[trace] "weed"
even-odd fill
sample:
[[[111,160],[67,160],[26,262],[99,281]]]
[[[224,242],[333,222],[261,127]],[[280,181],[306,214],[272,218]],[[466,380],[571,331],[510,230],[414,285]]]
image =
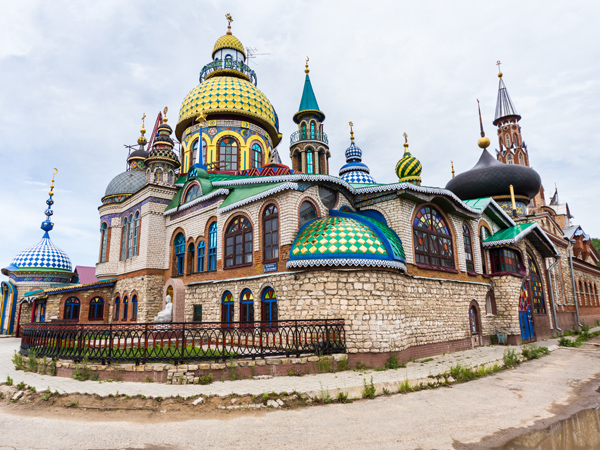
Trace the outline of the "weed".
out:
[[[16,385],[17,389],[21,390],[25,389],[26,385],[24,382],[20,382],[17,386]]]
[[[333,400],[331,397],[327,388],[324,389],[322,383],[320,383],[321,389],[321,399],[320,399],[324,404],[328,404],[333,402]]]
[[[76,407],[78,405],[78,401],[74,401],[70,402],[67,406],[68,407]]]
[[[255,376],[255,372],[256,372],[255,366],[251,366],[251,377],[253,378]]]
[[[14,365],[16,370],[25,370],[25,365],[23,357],[20,352],[15,351],[12,358],[12,361]]]
[[[318,364],[318,372],[321,373],[333,372],[334,371],[334,367],[333,360],[330,361],[327,357],[323,357],[319,359]]]
[[[426,363],[430,361],[433,361],[433,358],[427,358],[419,361],[415,361],[418,363]]]
[[[267,402],[269,398],[269,394],[265,392],[265,393],[262,394],[262,399],[263,403],[267,404],[265,403]]]
[[[407,393],[412,391],[413,390],[408,380],[409,379],[405,379],[399,387],[398,392],[401,393]]]
[[[360,361],[359,361],[356,366],[356,370],[361,371],[365,371],[366,369],[366,364],[364,362]]]
[[[342,358],[337,361],[337,370],[339,371],[343,371],[348,370],[349,366],[348,359],[347,355],[344,355]]]
[[[526,360],[539,359],[540,357],[549,353],[549,350],[545,347],[539,347],[534,344],[530,346],[523,347],[522,352],[523,358]]]
[[[114,381],[121,381],[121,369],[118,365],[114,367],[114,372],[115,376]]]
[[[387,396],[391,395],[391,392],[387,389],[384,386],[383,390],[383,394]]]
[[[376,367],[373,369],[377,372],[378,372],[386,370],[386,368],[384,367]]]
[[[80,381],[84,381],[89,380],[92,374],[92,373],[88,365],[87,355],[82,361],[81,364],[76,364],[75,374],[74,372],[73,377],[73,378]]]
[[[373,378],[371,375],[371,379],[369,384],[368,382],[367,384],[366,379],[363,378],[363,386],[362,397],[364,398],[368,398],[372,399],[375,397],[375,393],[376,389],[373,382]]]
[[[155,381],[152,378],[148,377],[146,377],[144,381],[146,383],[152,383]]]
[[[518,356],[517,355],[515,349],[509,348],[505,350],[503,354],[503,358],[504,366],[508,368],[512,368],[516,366],[519,362]]]
[[[385,368],[387,369],[391,369],[395,370],[399,368],[404,368],[407,366],[404,364],[400,364],[398,360],[397,355],[392,353],[389,357],[385,362]]]
[[[207,374],[209,375],[204,375],[199,377],[199,384],[204,385],[208,385],[212,383],[214,378],[212,374]]]
[[[337,401],[340,403],[351,403],[351,400],[348,399],[348,392],[339,392],[337,396]]]
[[[97,373],[93,373],[90,378],[93,381],[100,381],[100,378],[98,374]]]
[[[160,396],[157,397],[156,396],[154,400],[160,403],[161,402],[163,401],[163,398]]]
[[[50,375],[52,376],[56,376],[57,374],[57,361],[54,359],[52,359],[48,365],[48,370]]]
[[[36,393],[36,388],[33,386],[29,386],[29,389],[31,393]]]
[[[570,347],[578,347],[582,345],[583,344],[579,341],[575,340],[575,341],[568,339],[564,337],[561,337],[559,340],[559,346]]]
[[[183,384],[184,376],[182,375],[181,374],[178,378],[178,382],[179,384]]]
[[[13,384],[13,379],[9,376],[7,376],[7,380],[6,383],[8,386],[12,386]]]
[[[43,398],[43,401],[48,401],[51,396],[50,394],[46,394]]]
[[[295,365],[288,370],[288,376],[301,376],[304,374],[297,370],[296,369]]]
[[[28,355],[26,371],[37,373],[38,369],[38,364],[36,354],[34,350],[30,349],[28,353]]]

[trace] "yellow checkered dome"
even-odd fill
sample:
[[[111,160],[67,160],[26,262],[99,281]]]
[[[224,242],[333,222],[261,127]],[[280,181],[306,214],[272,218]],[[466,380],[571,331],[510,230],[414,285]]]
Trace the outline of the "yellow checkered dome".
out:
[[[213,49],[212,56],[213,58],[215,53],[219,50],[226,48],[233,49],[242,53],[246,58],[246,54],[243,45],[240,40],[236,37],[230,34],[225,34],[216,41]]]
[[[279,142],[276,114],[274,108],[264,93],[250,82],[244,79],[232,76],[215,76],[204,81],[191,90],[183,101],[180,111],[178,123],[176,129],[176,135],[180,140],[185,128],[193,123],[194,119],[202,112],[207,115],[218,114],[231,114],[249,118],[253,119],[263,126],[272,138],[274,148]]]

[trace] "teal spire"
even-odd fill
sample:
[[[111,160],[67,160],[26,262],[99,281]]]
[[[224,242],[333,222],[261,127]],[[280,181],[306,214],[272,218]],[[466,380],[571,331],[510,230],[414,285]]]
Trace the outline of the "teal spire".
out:
[[[324,121],[325,117],[324,113],[320,110],[312,86],[309,75],[308,62],[308,56],[307,58],[305,69],[306,76],[304,86],[303,92],[298,112],[293,116],[293,120],[297,123],[299,123],[299,119],[303,114],[308,113],[312,113],[320,117],[320,121]]]

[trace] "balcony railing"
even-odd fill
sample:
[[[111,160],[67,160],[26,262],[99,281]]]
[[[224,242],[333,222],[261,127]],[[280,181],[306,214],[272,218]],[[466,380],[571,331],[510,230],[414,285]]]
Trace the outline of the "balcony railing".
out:
[[[154,323],[132,324],[73,324],[33,323],[24,325],[20,351],[24,356],[34,352],[36,356],[57,359],[100,361],[104,364],[110,362],[128,362],[138,364],[155,361],[167,361],[177,364],[185,361],[224,360],[232,358],[259,358],[282,355],[286,356],[316,353],[322,354],[343,353],[345,349],[344,319],[327,320],[317,320],[235,323],[180,323],[158,324]]]
[[[257,83],[257,79],[255,71],[241,61],[223,60],[216,60],[208,64],[203,67],[200,73],[199,80],[201,82],[205,81],[211,73],[217,70],[224,69],[234,70],[239,72],[247,76],[254,85],[258,84]]]
[[[328,138],[325,132],[317,131],[313,131],[307,130],[305,131],[299,130],[295,132],[290,136],[290,145],[300,141],[315,141],[322,142],[328,145]]]

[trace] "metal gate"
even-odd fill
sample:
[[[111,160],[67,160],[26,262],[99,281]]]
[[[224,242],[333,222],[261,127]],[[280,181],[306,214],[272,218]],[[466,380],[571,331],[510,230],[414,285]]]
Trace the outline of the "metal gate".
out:
[[[528,282],[524,281],[521,287],[519,302],[519,316],[521,335],[522,341],[530,341],[535,340],[534,325],[533,327],[532,309],[530,292],[528,286]]]

